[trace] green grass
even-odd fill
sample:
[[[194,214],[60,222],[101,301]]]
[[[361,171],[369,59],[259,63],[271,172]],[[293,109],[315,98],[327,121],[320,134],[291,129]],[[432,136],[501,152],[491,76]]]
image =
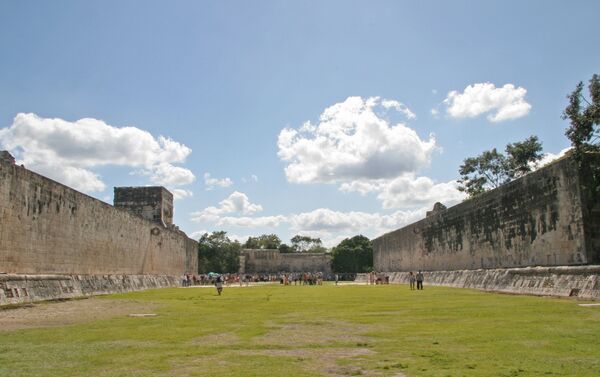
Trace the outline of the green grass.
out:
[[[429,286],[423,291],[409,291],[406,286],[326,286],[267,286],[244,288],[225,288],[224,296],[218,297],[214,289],[166,289],[107,296],[103,298],[118,305],[121,299],[156,303],[157,317],[137,318],[121,316],[112,319],[67,326],[0,332],[0,376],[316,376],[339,375],[390,376],[403,374],[411,376],[600,376],[600,307],[579,307],[574,300],[493,294],[476,291]]]

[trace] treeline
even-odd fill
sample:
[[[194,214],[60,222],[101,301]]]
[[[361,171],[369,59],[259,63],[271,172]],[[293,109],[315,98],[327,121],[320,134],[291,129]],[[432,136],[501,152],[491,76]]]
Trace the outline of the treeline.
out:
[[[345,239],[336,246],[329,250],[322,245],[321,239],[307,236],[297,235],[290,240],[290,245],[284,244],[276,234],[266,234],[254,237],[249,237],[243,244],[236,240],[230,239],[225,231],[216,231],[211,233],[205,233],[199,238],[198,250],[199,268],[198,272],[202,274],[210,272],[225,273],[238,273],[240,265],[239,255],[242,249],[276,249],[283,253],[332,253],[332,271],[337,272],[358,273],[371,271],[373,263],[373,250],[370,240],[366,237],[360,235]]]

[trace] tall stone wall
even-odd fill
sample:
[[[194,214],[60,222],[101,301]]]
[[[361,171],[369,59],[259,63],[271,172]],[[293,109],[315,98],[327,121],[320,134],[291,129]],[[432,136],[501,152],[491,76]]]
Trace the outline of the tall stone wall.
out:
[[[489,192],[445,210],[435,211],[425,219],[384,235],[373,240],[374,252],[374,268],[379,271],[401,271],[428,270],[433,271],[541,266],[579,265],[600,263],[600,199],[596,189],[600,158],[596,155],[588,155],[585,161],[586,168],[581,170],[572,158],[563,158],[537,171]]]
[[[246,273],[267,273],[290,272],[322,272],[327,274],[331,273],[331,255],[324,253],[281,253],[277,250],[265,250],[243,249],[240,259],[242,263],[241,270]]]
[[[104,203],[3,159],[0,164],[0,273],[35,274],[104,275],[102,274],[180,276],[183,272],[197,273],[197,251],[196,243],[179,230],[165,227]]]

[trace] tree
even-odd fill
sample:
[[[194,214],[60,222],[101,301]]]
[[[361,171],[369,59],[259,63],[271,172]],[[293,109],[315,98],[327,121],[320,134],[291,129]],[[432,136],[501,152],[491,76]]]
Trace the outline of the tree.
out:
[[[542,151],[542,146],[537,136],[530,136],[530,137],[521,142],[512,143],[507,145],[505,150],[507,154],[508,174],[511,179],[518,178],[532,171],[535,165],[535,162],[539,161],[543,156]]]
[[[335,272],[340,272],[361,273],[371,271],[373,266],[373,249],[370,241],[366,236],[358,235],[351,238],[345,238],[342,242],[332,249],[332,270]]]
[[[280,253],[293,253],[294,251],[294,249],[288,245],[284,243],[281,243],[278,249]]]
[[[322,246],[322,242],[320,238],[314,238],[307,236],[296,235],[291,239],[292,247],[295,252],[309,252],[313,253],[324,252],[327,250]]]
[[[565,109],[562,116],[563,119],[569,119],[571,124],[565,133],[571,142],[574,150],[575,158],[581,161],[582,154],[589,151],[600,151],[599,141],[600,111],[600,75],[594,74],[590,80],[588,88],[591,102],[583,96],[582,92],[584,87],[583,82],[579,82],[575,90],[568,96],[569,104]],[[588,105],[582,107],[582,101]]]
[[[200,237],[198,247],[198,269],[199,273],[217,272],[218,273],[236,273],[239,269],[239,258],[241,247],[239,241],[231,241],[227,236],[225,231],[216,231],[211,234],[205,233]]]
[[[538,136],[531,136],[522,142],[510,143],[505,147],[506,155],[499,152],[495,148],[491,150],[482,152],[479,156],[466,158],[458,170],[461,177],[459,180],[459,190],[467,193],[470,197],[474,197],[486,191],[500,186],[531,171],[534,167],[536,162],[542,158],[542,146],[537,137]]]
[[[247,241],[244,243],[243,247],[249,249],[278,249],[281,244],[281,240],[277,235],[273,234],[266,234],[256,237],[249,237]]]

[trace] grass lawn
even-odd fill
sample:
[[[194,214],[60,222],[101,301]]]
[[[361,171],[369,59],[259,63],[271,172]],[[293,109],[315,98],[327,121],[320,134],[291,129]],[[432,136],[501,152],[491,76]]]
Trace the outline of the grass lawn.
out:
[[[175,288],[106,296],[93,299],[108,308],[140,304],[157,317],[131,317],[122,313],[116,317],[71,324],[9,330],[3,329],[0,319],[0,376],[332,376],[600,376],[600,307],[580,307],[575,300],[493,294],[470,290],[426,286],[424,291],[411,291],[405,286],[394,285],[384,286],[287,286],[272,285],[243,288],[225,288],[223,296],[217,296],[214,288]],[[74,304],[70,302],[41,304],[28,310],[52,310],[52,305]]]

